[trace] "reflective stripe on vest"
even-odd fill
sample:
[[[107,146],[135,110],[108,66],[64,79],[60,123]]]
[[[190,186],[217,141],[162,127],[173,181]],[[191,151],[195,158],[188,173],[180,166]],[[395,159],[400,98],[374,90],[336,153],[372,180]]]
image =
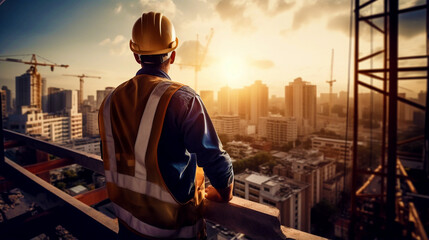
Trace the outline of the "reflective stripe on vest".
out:
[[[100,109],[99,122],[103,148],[103,154],[105,165],[106,184],[116,215],[124,223],[144,236],[164,238],[189,238],[196,237],[201,230],[203,224],[200,205],[204,191],[203,173],[197,170],[196,189],[194,200],[184,204],[179,204],[170,193],[163,180],[157,164],[157,143],[161,134],[163,120],[170,98],[182,85],[156,77],[140,75],[118,87],[119,91],[113,91],[104,101]],[[123,138],[129,146],[137,132],[131,155],[121,147]],[[136,107],[144,109],[138,123],[134,117],[137,111]],[[130,117],[123,118],[117,114],[124,114],[124,110]],[[127,107],[136,110],[128,112]],[[120,152],[116,153],[115,146]],[[120,123],[115,125],[114,121]],[[128,120],[133,122],[127,124]],[[143,96],[139,91],[144,92]],[[126,94],[130,94],[129,99]],[[140,102],[145,102],[147,98],[146,104]],[[113,108],[115,112],[111,112]]]
[[[105,102],[103,113],[104,117],[106,140],[109,152],[108,156],[110,165],[110,170],[105,170],[106,181],[114,183],[120,187],[134,191],[138,193],[144,194],[169,203],[176,203],[176,202],[169,192],[166,191],[156,184],[146,181],[145,156],[155,113],[157,107],[160,99],[169,86],[171,86],[172,82],[163,81],[158,83],[152,92],[147,103],[141,119],[135,145],[135,176],[121,174],[116,171],[116,163],[115,152],[110,116],[110,103],[113,92],[108,95]]]

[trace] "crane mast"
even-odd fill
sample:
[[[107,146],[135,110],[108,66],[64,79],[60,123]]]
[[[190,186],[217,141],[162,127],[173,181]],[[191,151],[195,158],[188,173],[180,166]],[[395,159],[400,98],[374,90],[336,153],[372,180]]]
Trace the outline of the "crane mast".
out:
[[[333,73],[334,55],[334,49],[332,49],[331,58],[331,67],[330,76],[330,80],[326,81],[328,83],[330,87],[329,92],[329,101],[328,112],[328,116],[331,116],[332,101],[333,87],[333,83],[337,81],[333,79]]]
[[[78,97],[78,107],[80,112],[81,112],[83,103],[83,99],[84,93],[83,95],[84,89],[84,78],[94,78],[101,79],[101,77],[99,76],[89,76],[84,74],[78,75],[65,74],[62,76],[68,76],[75,77],[79,78],[80,84],[80,89]]]
[[[182,66],[193,67],[194,69],[194,89],[197,93],[198,81],[198,73],[201,69],[202,67],[207,54],[210,43],[213,36],[214,32],[213,28],[212,28],[205,47],[204,46],[203,52],[201,56],[201,60],[199,57],[199,38],[198,33],[196,39],[195,52],[196,56],[195,57],[195,63],[191,64],[185,64],[179,63],[178,65],[182,67]]]

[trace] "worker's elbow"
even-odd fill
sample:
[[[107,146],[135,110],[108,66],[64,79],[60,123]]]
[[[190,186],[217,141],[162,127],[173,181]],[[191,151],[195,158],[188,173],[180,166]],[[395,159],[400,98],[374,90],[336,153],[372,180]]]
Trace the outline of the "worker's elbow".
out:
[[[229,184],[231,185],[226,188],[221,190],[218,190],[218,192],[219,192],[221,196],[222,202],[229,202],[233,197],[233,184]]]

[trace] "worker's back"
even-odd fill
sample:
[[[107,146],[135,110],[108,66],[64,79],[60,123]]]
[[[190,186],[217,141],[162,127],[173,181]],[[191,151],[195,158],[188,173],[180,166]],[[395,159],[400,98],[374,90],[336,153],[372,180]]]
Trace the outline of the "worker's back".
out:
[[[184,238],[193,237],[200,231],[202,223],[201,215],[198,208],[202,198],[203,190],[195,191],[196,199],[185,204],[179,204],[170,193],[163,179],[158,166],[157,152],[159,139],[161,135],[164,118],[171,97],[182,85],[153,76],[147,75],[140,75],[121,85],[106,98],[100,109],[100,128],[103,146],[103,159],[105,163],[107,189],[115,211],[121,223],[137,231],[144,236],[180,237]]]

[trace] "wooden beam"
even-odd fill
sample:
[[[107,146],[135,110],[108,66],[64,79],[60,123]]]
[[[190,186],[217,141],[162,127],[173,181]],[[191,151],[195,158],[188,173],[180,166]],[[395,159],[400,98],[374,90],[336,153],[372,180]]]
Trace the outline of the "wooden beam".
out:
[[[4,129],[3,132],[5,139],[11,139],[23,142],[27,147],[31,147],[38,150],[51,154],[58,157],[74,159],[74,162],[84,167],[101,174],[104,175],[104,169],[103,162],[100,156],[93,154],[87,153],[80,151],[71,149],[61,146],[55,145],[51,143],[40,140],[30,136]]]
[[[74,161],[70,159],[66,158],[62,158],[54,160],[38,163],[30,165],[24,166],[24,168],[34,174],[40,174],[58,168],[74,164]]]
[[[11,140],[4,142],[4,149],[12,148],[22,146],[26,144],[23,142],[18,141],[14,140]]]
[[[98,203],[108,198],[107,190],[106,187],[103,187],[87,192],[74,196],[74,198],[90,206],[94,204]]]

